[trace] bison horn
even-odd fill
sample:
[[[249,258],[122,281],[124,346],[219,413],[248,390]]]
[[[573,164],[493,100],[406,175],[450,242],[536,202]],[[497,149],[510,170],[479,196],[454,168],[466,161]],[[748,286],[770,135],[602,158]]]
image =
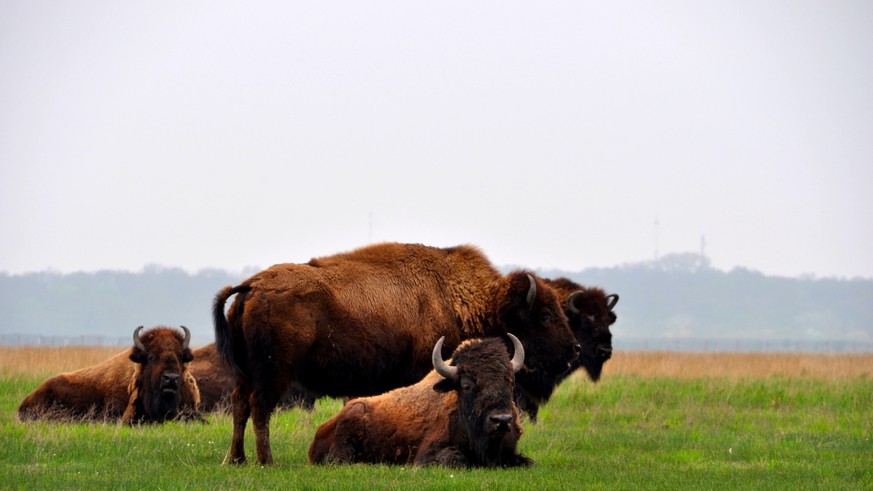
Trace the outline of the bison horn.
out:
[[[536,297],[537,291],[536,283],[532,275],[526,274],[530,282],[530,287],[527,296],[526,300],[528,305],[531,307]]]
[[[578,315],[580,312],[574,303],[576,298],[580,296],[584,293],[582,290],[579,290],[570,294],[567,301],[569,310],[574,313]]]
[[[617,303],[620,297],[616,294],[611,294],[606,297],[608,302],[608,307],[611,311],[613,308]]]
[[[182,349],[188,349],[191,337],[191,334],[189,330],[186,326],[182,325],[180,325],[181,329],[184,331],[185,335],[184,337]]]
[[[146,351],[146,349],[141,340],[139,336],[140,331],[143,329],[143,326],[138,326],[133,333],[133,336],[134,346],[138,349],[142,351]]]
[[[446,379],[455,381],[458,377],[457,371],[458,371],[457,367],[449,366],[442,358],[441,352],[445,336],[442,336],[437,342],[432,353],[432,363],[436,372]]]
[[[519,339],[511,333],[507,333],[508,337],[509,337],[513,344],[514,350],[514,354],[511,360],[511,365],[513,373],[517,373],[521,369],[524,364],[525,355],[523,346]]]

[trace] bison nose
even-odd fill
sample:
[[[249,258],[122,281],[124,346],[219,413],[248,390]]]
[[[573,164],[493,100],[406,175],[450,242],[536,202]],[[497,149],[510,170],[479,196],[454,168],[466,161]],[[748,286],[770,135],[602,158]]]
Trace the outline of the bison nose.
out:
[[[602,345],[598,347],[599,354],[600,356],[603,360],[607,360],[611,358],[612,351],[612,347],[607,345]]]
[[[573,345],[573,349],[574,353],[576,356],[577,357],[581,354],[582,350],[582,348],[580,344],[577,343]]]
[[[514,419],[512,414],[508,413],[501,413],[499,414],[493,414],[489,416],[491,426],[490,431],[509,431],[509,425]]]
[[[164,386],[174,387],[178,386],[179,378],[180,380],[180,375],[176,373],[164,373],[162,376],[162,382]]]

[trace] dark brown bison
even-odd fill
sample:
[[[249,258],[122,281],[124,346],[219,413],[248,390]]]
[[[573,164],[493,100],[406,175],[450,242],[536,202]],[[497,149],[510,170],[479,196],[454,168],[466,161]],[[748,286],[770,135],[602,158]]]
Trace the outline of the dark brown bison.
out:
[[[572,370],[557,377],[540,377],[538,373],[525,371],[517,374],[516,393],[516,401],[520,409],[527,414],[532,421],[536,422],[539,406],[546,401],[556,386],[577,369],[582,367],[594,383],[599,380],[604,363],[612,356],[612,335],[609,328],[616,320],[616,314],[612,311],[619,298],[617,294],[606,294],[604,290],[598,287],[584,287],[566,278],[543,280],[555,290],[563,301],[570,327],[582,349],[580,357],[572,363]],[[536,385],[540,386],[538,391],[531,392],[525,389]]]
[[[309,449],[309,461],[314,464],[364,462],[392,464],[441,465],[461,467],[510,467],[530,465],[533,461],[517,452],[516,445],[522,433],[518,411],[513,401],[513,376],[524,364],[524,348],[515,336],[508,334],[514,346],[512,360],[501,338],[466,340],[456,349],[449,365],[442,358],[442,337],[436,344],[432,353],[433,370],[418,383],[376,396],[351,400],[334,416],[319,427]]]
[[[305,264],[279,264],[257,274],[235,287],[227,287],[216,295],[213,308],[216,342],[220,356],[234,370],[237,386],[232,397],[234,429],[228,460],[232,463],[245,462],[244,433],[249,416],[254,424],[258,460],[260,464],[272,463],[269,435],[269,417],[281,397],[294,382],[312,393],[335,397],[375,395],[419,381],[430,369],[430,351],[436,340],[445,335],[447,348],[455,348],[465,339],[503,335],[511,331],[524,343],[527,353],[525,368],[553,378],[567,371],[580,352],[554,290],[524,270],[502,276],[476,247],[462,246],[443,249],[414,244],[385,243],[363,248],[347,253],[315,259]],[[224,306],[229,296],[238,294],[225,317]],[[536,395],[538,386],[529,390]]]
[[[183,334],[170,327],[155,327],[144,332],[142,325],[133,331],[134,346],[97,365],[50,378],[24,399],[18,410],[20,420],[41,419],[68,420],[120,420],[124,423],[159,422],[174,419],[199,419],[199,393],[196,382],[187,367],[193,356],[189,348],[190,332],[182,325]]]

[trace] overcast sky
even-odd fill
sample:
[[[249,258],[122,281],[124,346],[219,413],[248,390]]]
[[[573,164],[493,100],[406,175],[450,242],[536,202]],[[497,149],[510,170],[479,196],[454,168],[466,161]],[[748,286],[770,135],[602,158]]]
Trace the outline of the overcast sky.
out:
[[[328,255],[378,241],[419,242],[440,247],[473,242],[497,264],[575,270],[644,261],[673,252],[700,252],[702,239],[713,266],[726,270],[739,266],[774,275],[873,276],[873,1],[861,1],[595,2],[418,1],[374,2],[144,2],[5,0],[0,10],[0,272],[140,270],[152,262],[196,271],[210,266],[232,270]]]

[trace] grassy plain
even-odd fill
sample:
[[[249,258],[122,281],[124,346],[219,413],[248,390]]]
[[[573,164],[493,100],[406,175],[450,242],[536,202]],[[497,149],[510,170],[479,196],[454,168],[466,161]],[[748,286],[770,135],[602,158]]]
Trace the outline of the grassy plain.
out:
[[[606,366],[603,380],[595,385],[580,376],[567,380],[540,413],[539,424],[526,424],[520,450],[537,461],[531,469],[469,470],[362,465],[317,467],[306,464],[306,448],[317,426],[340,408],[337,400],[320,400],[314,413],[292,410],[276,414],[271,425],[275,467],[221,465],[230,441],[230,417],[210,414],[207,424],[172,423],[158,426],[125,427],[114,424],[19,423],[14,413],[19,402],[47,376],[96,363],[119,351],[115,348],[0,348],[0,488],[14,489],[436,489],[873,489],[873,355],[731,354],[697,354],[646,352],[620,352]],[[253,458],[253,436],[250,428],[246,445]]]

